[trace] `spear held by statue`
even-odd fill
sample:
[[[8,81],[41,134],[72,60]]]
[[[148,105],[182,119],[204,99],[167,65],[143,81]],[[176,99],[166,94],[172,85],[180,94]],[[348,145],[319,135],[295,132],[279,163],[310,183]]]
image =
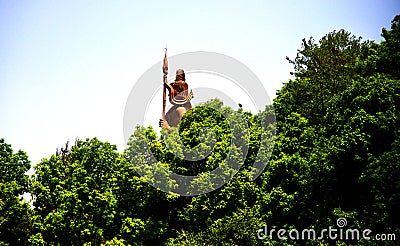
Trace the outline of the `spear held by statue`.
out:
[[[162,116],[162,120],[165,120],[165,116],[166,100],[166,86],[167,82],[168,68],[167,49],[166,47],[165,49],[165,54],[163,64],[163,101]]]

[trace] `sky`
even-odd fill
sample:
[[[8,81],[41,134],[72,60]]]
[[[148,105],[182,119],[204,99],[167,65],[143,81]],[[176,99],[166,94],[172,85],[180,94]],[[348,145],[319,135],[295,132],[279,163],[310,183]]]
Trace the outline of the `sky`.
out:
[[[293,58],[300,47],[302,39],[312,36],[317,40],[330,31],[344,29],[364,39],[380,41],[381,27],[390,28],[390,23],[394,16],[400,13],[400,0],[378,1],[365,0],[313,1],[62,1],[12,1],[0,0],[0,136],[16,150],[26,151],[33,165],[43,158],[47,158],[68,141],[95,137],[117,145],[120,152],[124,147],[123,124],[125,105],[130,92],[138,78],[149,68],[162,60],[166,44],[170,56],[192,51],[211,51],[227,55],[240,61],[252,70],[262,82],[271,99],[290,77],[291,66],[285,59],[286,55]],[[199,82],[214,79],[204,76],[196,78]],[[233,94],[233,102],[241,99],[239,94]],[[160,116],[154,115],[155,125]]]

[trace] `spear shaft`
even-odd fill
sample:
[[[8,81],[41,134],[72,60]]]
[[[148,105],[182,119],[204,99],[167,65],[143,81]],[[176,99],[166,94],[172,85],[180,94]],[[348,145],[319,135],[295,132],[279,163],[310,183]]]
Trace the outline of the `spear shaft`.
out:
[[[167,82],[168,66],[167,52],[167,48],[165,48],[165,52],[163,64],[163,102],[162,115],[162,119],[165,120],[165,116],[166,100],[166,86]]]

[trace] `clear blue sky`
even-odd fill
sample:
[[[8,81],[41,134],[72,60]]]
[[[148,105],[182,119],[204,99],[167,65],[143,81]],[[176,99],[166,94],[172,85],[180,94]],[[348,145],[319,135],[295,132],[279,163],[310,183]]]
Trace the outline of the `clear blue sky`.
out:
[[[34,164],[43,157],[47,157],[68,140],[72,141],[76,138],[96,137],[117,145],[121,151],[123,147],[122,121],[125,103],[133,84],[148,68],[162,59],[163,49],[167,43],[170,55],[201,50],[222,53],[238,59],[249,67],[260,78],[271,97],[290,77],[291,66],[285,61],[285,56],[294,57],[302,39],[312,36],[318,39],[330,31],[343,28],[358,36],[379,42],[382,27],[389,28],[391,19],[400,12],[400,1],[251,1],[23,1],[0,1],[0,137],[4,137],[15,149],[24,149]]]

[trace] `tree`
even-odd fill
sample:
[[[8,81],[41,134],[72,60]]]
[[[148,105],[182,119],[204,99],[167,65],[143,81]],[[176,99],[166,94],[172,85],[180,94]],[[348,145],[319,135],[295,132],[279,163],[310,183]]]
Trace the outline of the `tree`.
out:
[[[400,206],[398,194],[400,193],[398,179],[400,164],[396,159],[399,153],[398,144],[400,129],[400,121],[396,115],[400,115],[400,81],[390,79],[385,76],[377,74],[371,77],[354,81],[353,85],[333,100],[326,118],[331,123],[326,132],[327,142],[330,146],[327,150],[329,160],[335,168],[336,194],[338,204],[342,209],[353,210],[357,212],[361,221],[367,222],[371,229],[380,230],[384,228],[392,229],[399,228],[399,224],[391,219],[399,214],[392,206]],[[379,209],[379,213],[375,212]]]
[[[48,159],[44,158],[35,168],[36,172],[32,181],[32,194],[35,198],[34,205],[35,215],[33,219],[35,230],[30,242],[34,243],[70,245],[126,243],[132,245],[153,244],[166,234],[166,219],[170,213],[166,207],[173,199],[149,185],[143,178],[137,175],[132,164],[127,161],[122,154],[117,153],[116,146],[94,139],[79,140],[70,148],[68,144],[63,148],[52,155]]]
[[[304,227],[326,227],[335,223],[333,216],[347,217],[353,226],[372,228],[375,232],[390,231],[399,231],[399,224],[390,218],[398,217],[398,212],[392,208],[399,205],[398,190],[398,140],[400,123],[398,120],[400,100],[400,81],[396,79],[397,59],[393,59],[398,53],[397,39],[393,38],[396,34],[398,26],[398,17],[394,18],[391,31],[382,31],[389,41],[384,41],[379,44],[367,41],[358,45],[359,41],[349,42],[347,60],[340,56],[345,52],[334,54],[328,49],[322,52],[324,42],[337,35],[328,35],[317,44],[312,39],[308,42],[303,41],[303,45],[296,59],[290,62],[295,65],[295,79],[285,84],[274,101],[278,120],[276,146],[270,163],[262,176],[263,182],[263,194],[257,200],[263,209],[270,211],[265,217],[265,221],[274,221],[290,227],[300,224]],[[388,61],[384,70],[380,64],[383,60]],[[329,73],[331,69],[335,74]],[[345,62],[334,62],[341,60]]]
[[[27,240],[32,230],[30,222],[31,216],[31,211],[28,203],[22,199],[22,195],[29,190],[28,176],[25,173],[30,169],[30,163],[26,154],[21,150],[15,153],[13,151],[10,145],[6,143],[4,139],[0,139],[0,244],[9,245],[23,245],[27,243]]]
[[[290,83],[282,88],[278,93],[279,97],[275,100],[276,110],[281,112],[276,114],[281,116],[289,114],[286,112],[296,112],[301,114],[309,120],[311,124],[319,124],[326,112],[328,101],[335,95],[339,93],[349,86],[351,79],[355,76],[356,72],[355,65],[359,59],[361,46],[361,37],[357,38],[349,32],[343,30],[335,31],[329,33],[320,39],[318,43],[311,37],[307,40],[303,38],[301,49],[299,49],[295,59],[286,58],[289,62],[294,65],[294,71],[295,81]],[[285,105],[288,109],[281,109],[280,104],[281,100],[289,101]]]
[[[114,172],[118,171],[118,165],[125,160],[116,152],[116,147],[107,143],[103,143],[96,139],[87,140],[85,141],[78,140],[71,148],[67,145],[48,159],[44,158],[35,168],[36,173],[33,178],[32,193],[35,199],[34,204],[36,232],[41,234],[46,244],[79,245],[91,242],[97,244],[103,243],[107,239],[112,239],[115,234],[114,220],[117,202],[113,193],[116,182]]]
[[[236,244],[241,244],[248,240],[256,241],[256,235],[250,231],[245,235],[238,235],[240,228],[250,227],[255,228],[259,226],[260,221],[253,217],[248,218],[244,215],[256,214],[255,206],[258,190],[256,182],[249,182],[250,175],[255,171],[252,166],[256,158],[260,145],[262,131],[260,118],[265,120],[264,124],[269,124],[268,116],[272,113],[270,108],[260,116],[245,112],[241,109],[235,111],[225,106],[218,100],[211,100],[187,112],[181,122],[179,128],[165,132],[158,140],[154,131],[150,128],[138,128],[133,134],[124,153],[132,164],[140,168],[146,179],[151,183],[158,183],[153,177],[165,176],[162,180],[168,184],[172,184],[169,171],[186,175],[197,175],[201,177],[218,167],[222,167],[224,177],[229,177],[229,182],[212,192],[192,197],[181,196],[176,198],[173,207],[165,207],[169,212],[168,227],[169,243],[184,243],[186,235],[190,234],[197,244],[213,244],[222,240],[218,237],[223,230],[226,236],[223,240]],[[207,177],[200,181],[205,183],[194,183],[200,186],[209,187],[215,185]],[[226,164],[230,163],[243,163],[238,172]],[[235,227],[231,226],[237,218],[241,218]],[[270,150],[265,149],[263,154],[268,155]],[[167,171],[161,172],[159,167],[164,167]],[[187,186],[190,192],[190,182]],[[196,160],[189,159],[200,157]],[[266,160],[268,156],[262,160]]]
[[[400,73],[399,69],[400,65],[400,15],[396,15],[393,19],[391,23],[391,31],[384,28],[382,30],[382,34],[381,34],[384,39],[380,44],[379,55],[379,59],[377,62],[378,70],[383,73],[395,79],[400,79]]]

